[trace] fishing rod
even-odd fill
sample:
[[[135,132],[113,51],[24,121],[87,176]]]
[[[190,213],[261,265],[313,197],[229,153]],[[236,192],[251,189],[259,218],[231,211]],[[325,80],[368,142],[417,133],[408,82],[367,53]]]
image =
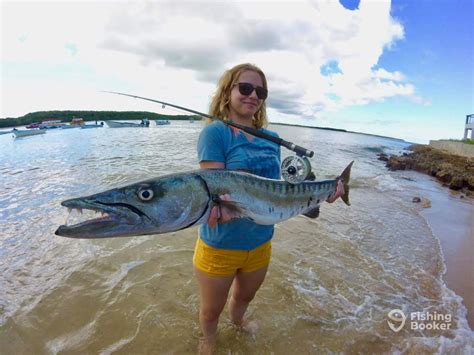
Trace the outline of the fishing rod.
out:
[[[308,158],[313,157],[314,152],[291,142],[273,136],[260,131],[254,128],[241,125],[231,121],[226,121],[218,117],[209,115],[192,109],[162,101],[134,95],[111,91],[103,91],[103,92],[135,98],[162,104],[162,108],[169,106],[195,114],[202,117],[208,118],[212,120],[218,120],[229,126],[239,129],[253,136],[268,140],[286,148],[296,153],[296,156],[288,157],[282,162],[281,168],[283,178],[287,181],[294,184],[299,183],[307,179],[311,172],[311,166]]]

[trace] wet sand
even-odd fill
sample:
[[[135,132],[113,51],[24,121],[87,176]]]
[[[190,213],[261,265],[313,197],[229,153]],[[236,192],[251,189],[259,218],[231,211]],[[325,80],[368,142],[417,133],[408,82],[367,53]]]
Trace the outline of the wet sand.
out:
[[[458,295],[463,298],[463,302],[467,309],[467,317],[470,328],[474,330],[474,276],[473,272],[474,266],[474,199],[470,198],[460,199],[460,194],[447,191],[444,193],[430,193],[428,197],[431,201],[431,207],[422,211],[422,214],[426,219],[435,236],[439,238],[446,266],[446,271],[444,276],[444,280],[449,288]]]

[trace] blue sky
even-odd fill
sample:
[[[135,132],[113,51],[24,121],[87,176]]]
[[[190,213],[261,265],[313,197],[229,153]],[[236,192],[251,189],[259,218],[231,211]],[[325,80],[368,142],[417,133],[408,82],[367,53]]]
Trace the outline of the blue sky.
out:
[[[340,128],[362,132],[391,136],[424,143],[431,139],[462,138],[465,115],[474,112],[473,31],[472,26],[473,2],[468,0],[408,1],[367,0],[274,2],[264,0],[259,2],[241,1],[210,2],[190,1],[184,2],[144,1],[118,2],[1,2],[2,33],[0,117],[17,117],[33,111],[61,109],[92,110],[145,110],[171,114],[177,113],[146,102],[103,94],[101,90],[119,91],[164,100],[205,112],[220,74],[232,65],[249,61],[260,66],[267,74],[270,92],[268,103],[270,121]]]

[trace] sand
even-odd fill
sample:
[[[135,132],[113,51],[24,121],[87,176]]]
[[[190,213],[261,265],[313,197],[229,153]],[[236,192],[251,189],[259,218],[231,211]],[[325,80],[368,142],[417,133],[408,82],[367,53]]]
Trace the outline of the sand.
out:
[[[422,214],[426,219],[436,237],[439,238],[446,265],[446,272],[444,276],[444,280],[449,288],[462,298],[468,312],[467,317],[470,328],[474,330],[474,217],[474,199],[470,198],[460,199],[460,194],[450,192],[446,191],[446,194],[430,194],[431,207],[424,210]]]

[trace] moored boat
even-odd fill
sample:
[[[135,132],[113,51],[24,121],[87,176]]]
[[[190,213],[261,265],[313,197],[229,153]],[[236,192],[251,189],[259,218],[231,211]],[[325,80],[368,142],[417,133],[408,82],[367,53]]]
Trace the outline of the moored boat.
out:
[[[40,129],[51,129],[60,128],[64,126],[66,126],[66,124],[61,122],[61,120],[52,119],[48,119],[43,121],[42,122],[39,126]]]
[[[158,125],[166,125],[170,124],[170,121],[168,120],[155,120],[155,124]]]
[[[103,124],[86,124],[81,126],[79,126],[83,129],[98,128],[103,127]]]
[[[15,138],[19,138],[29,136],[31,136],[43,134],[47,133],[43,130],[36,129],[28,130],[20,130],[14,129],[12,132]]]
[[[81,126],[85,124],[85,120],[84,122],[83,118],[79,118],[73,117],[73,119],[71,121],[70,125],[73,126]]]
[[[80,128],[83,126],[77,125],[66,125],[59,127],[62,129],[71,129],[76,128]]]
[[[147,120],[142,120],[141,123],[124,122],[112,121],[105,121],[107,125],[111,128],[118,128],[135,127],[139,127],[137,128],[144,127],[149,127],[149,121]]]

